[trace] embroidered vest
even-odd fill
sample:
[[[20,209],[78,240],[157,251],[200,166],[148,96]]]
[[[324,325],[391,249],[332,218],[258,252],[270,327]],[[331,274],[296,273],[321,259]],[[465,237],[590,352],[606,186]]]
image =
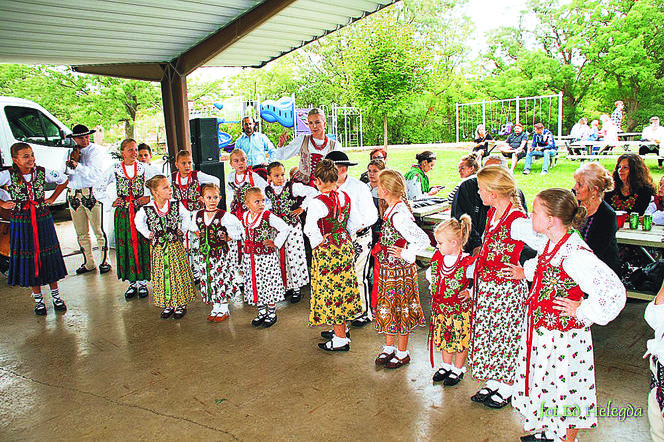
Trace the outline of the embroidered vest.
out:
[[[256,227],[252,229],[248,227],[246,217],[243,217],[245,228],[246,239],[244,241],[244,253],[259,255],[267,255],[275,252],[277,249],[274,247],[264,245],[262,241],[269,240],[274,240],[278,231],[269,224],[269,219],[270,211],[265,210],[262,215],[260,221]]]
[[[198,198],[200,195],[200,183],[198,179],[197,171],[190,171],[190,178],[187,179],[188,184],[183,185],[182,188],[179,184],[179,172],[173,172],[171,178],[173,190],[173,198],[178,201],[181,202],[188,211],[195,211],[203,209],[204,205]]]
[[[313,174],[318,164],[324,157],[324,155],[316,153],[311,153],[309,147],[310,143],[313,143],[310,135],[305,135],[300,150],[300,160],[297,173],[295,174],[293,179],[304,184],[312,186],[314,185],[314,179]],[[336,149],[336,141],[329,138],[327,140],[330,145],[330,152]]]
[[[292,191],[293,182],[289,181],[284,185],[280,194],[276,194],[276,193],[272,186],[266,186],[265,193],[266,197],[271,201],[272,207],[271,212],[283,219],[288,225],[295,226],[300,223],[300,217],[291,215],[291,212],[299,207],[297,200]]]
[[[209,255],[213,257],[220,257],[224,255],[228,252],[229,247],[224,235],[228,234],[226,227],[222,225],[221,221],[226,212],[222,209],[218,209],[208,226],[205,222],[205,210],[198,211],[195,215],[195,221],[199,231],[199,238],[201,250],[206,243],[209,247]]]
[[[228,182],[233,192],[233,197],[230,208],[232,214],[239,218],[237,219],[242,219],[244,213],[248,211],[248,210],[244,203],[245,195],[249,188],[254,186],[254,182],[251,170],[248,170],[244,180],[241,184],[238,184],[233,181]],[[236,173],[235,177],[237,177]]]
[[[464,300],[459,299],[459,293],[469,287],[471,279],[466,276],[467,268],[475,261],[475,257],[471,256],[463,257],[456,262],[451,272],[443,275],[443,256],[437,249],[431,261],[431,272],[432,280],[431,284],[432,312],[439,314],[452,315],[470,311],[472,303],[472,299]]]
[[[122,167],[122,163],[121,165],[116,166],[114,170],[116,181],[116,188],[117,196],[124,199],[126,205],[129,200],[133,199],[137,199],[144,196],[145,177],[144,170],[138,165],[136,171],[136,176],[130,179],[125,176]]]
[[[489,228],[489,220],[491,220],[495,212],[495,208],[492,207],[487,214],[487,226],[484,233],[484,238],[475,269],[475,279],[490,280],[500,283],[509,282],[513,283],[515,281],[506,279],[501,273],[501,270],[506,267],[507,263],[514,264],[518,264],[520,254],[524,247],[524,243],[521,241],[513,240],[510,235],[512,221],[518,218],[525,218],[526,216],[523,212],[517,211],[513,211],[499,221],[498,225],[492,229]]]
[[[407,242],[394,225],[393,220],[394,213],[388,218],[383,218],[383,222],[379,240],[379,247],[374,255],[379,261],[381,266],[394,267],[405,267],[411,265],[401,258],[398,257],[388,256],[387,250],[389,246],[396,246],[402,248],[406,247]]]
[[[10,177],[10,182],[6,188],[10,194],[11,198],[17,205],[15,210],[19,209],[19,206],[23,206],[31,201],[37,202],[37,208],[42,208],[45,197],[45,169],[40,166],[35,166],[32,180],[28,183],[20,172],[14,169],[13,167],[9,169]],[[20,207],[21,210],[27,210],[23,207]]]
[[[180,228],[180,224],[179,205],[177,201],[171,201],[167,213],[163,216],[159,214],[154,206],[146,206],[144,209],[146,213],[146,220],[150,230],[153,234],[151,245],[159,245],[164,246],[171,242],[178,241],[183,242],[184,235]]]
[[[350,242],[351,238],[346,228],[350,212],[351,203],[350,199],[346,193],[341,191],[345,197],[346,204],[340,207],[337,216],[334,216],[335,204],[333,200],[329,195],[322,194],[315,197],[324,203],[328,210],[328,215],[318,220],[318,227],[322,235],[330,234],[328,240],[338,248],[342,242]]]

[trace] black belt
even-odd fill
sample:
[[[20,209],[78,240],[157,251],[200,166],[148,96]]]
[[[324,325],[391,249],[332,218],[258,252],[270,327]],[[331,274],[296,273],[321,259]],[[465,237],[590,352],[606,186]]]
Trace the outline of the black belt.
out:
[[[357,231],[357,236],[363,236],[371,231],[371,226],[369,226]]]

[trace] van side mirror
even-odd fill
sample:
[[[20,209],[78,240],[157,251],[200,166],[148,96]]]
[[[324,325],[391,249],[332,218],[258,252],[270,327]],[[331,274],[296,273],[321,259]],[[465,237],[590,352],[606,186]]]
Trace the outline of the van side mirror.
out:
[[[59,132],[61,140],[61,145],[64,147],[74,147],[74,143],[72,138],[67,138],[66,133],[64,129],[60,129]]]

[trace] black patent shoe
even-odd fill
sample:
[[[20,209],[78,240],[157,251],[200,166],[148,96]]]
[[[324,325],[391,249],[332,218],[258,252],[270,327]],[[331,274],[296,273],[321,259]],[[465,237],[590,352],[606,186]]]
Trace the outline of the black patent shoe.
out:
[[[36,315],[40,316],[44,316],[47,314],[47,310],[44,303],[43,302],[39,302],[35,304],[34,311]]]
[[[95,269],[96,268],[91,269],[87,269],[84,264],[76,270],[76,274],[79,275],[94,271]]]
[[[263,322],[263,326],[266,328],[270,327],[276,323],[277,321],[277,317],[276,313],[271,313],[267,315],[266,316]]]
[[[137,286],[130,286],[126,291],[124,295],[125,299],[127,300],[131,299],[135,297],[138,291],[136,287]]]
[[[255,327],[258,327],[262,325],[266,319],[267,318],[267,314],[263,313],[258,313],[256,317],[252,320],[251,325]]]
[[[484,387],[478,391],[475,395],[471,396],[471,401],[478,403],[484,403],[487,399],[498,391],[496,388],[496,390],[492,390],[487,387]]]
[[[334,347],[332,339],[328,340],[328,341],[321,343],[318,344],[319,348],[326,351],[336,352],[339,351],[349,351],[350,347],[350,343],[347,343],[343,346],[338,347]]]
[[[186,312],[187,311],[186,306],[179,306],[175,309],[174,313],[173,318],[177,320],[180,319],[185,316]]]
[[[301,293],[299,289],[295,290],[293,290],[290,301],[293,304],[300,302],[301,298]]]
[[[174,310],[172,307],[167,307],[162,311],[161,315],[160,315],[162,319],[166,319],[170,317],[173,314]]]
[[[354,327],[363,327],[371,322],[371,319],[367,316],[363,316],[351,321],[351,325]]]
[[[335,330],[325,330],[320,333],[321,337],[325,339],[331,339],[335,336],[334,331]],[[348,329],[346,332],[346,337],[350,339],[350,332]]]
[[[106,263],[99,265],[99,272],[100,274],[104,274],[110,272],[111,268],[111,265]]]
[[[149,293],[147,286],[142,285],[138,287],[138,294],[139,298],[144,298],[148,297]]]
[[[54,310],[56,311],[63,312],[67,310],[67,307],[65,303],[62,299],[58,298],[54,298],[53,301]]]
[[[487,407],[495,409],[500,409],[506,406],[511,403],[512,396],[508,396],[507,398],[503,398],[503,397],[499,392],[495,392],[495,393],[485,400],[484,403]]]
[[[542,432],[530,434],[530,435],[523,436],[519,439],[523,442],[555,442],[555,440],[547,437],[544,431],[542,431]]]
[[[464,376],[463,372],[458,375],[453,371],[451,371],[447,378],[443,380],[443,385],[448,386],[453,386],[457,384],[462,380]]]
[[[447,370],[443,368],[440,368],[433,376],[433,382],[441,382],[445,380],[450,374],[452,370]]]

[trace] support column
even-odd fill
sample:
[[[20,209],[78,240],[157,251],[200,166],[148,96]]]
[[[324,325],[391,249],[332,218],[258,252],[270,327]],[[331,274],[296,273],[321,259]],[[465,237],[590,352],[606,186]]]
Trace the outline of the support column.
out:
[[[164,73],[161,83],[162,96],[168,153],[171,158],[171,170],[173,170],[175,156],[179,150],[191,150],[191,145],[189,125],[189,117],[186,78],[180,74],[172,63],[162,65]]]

